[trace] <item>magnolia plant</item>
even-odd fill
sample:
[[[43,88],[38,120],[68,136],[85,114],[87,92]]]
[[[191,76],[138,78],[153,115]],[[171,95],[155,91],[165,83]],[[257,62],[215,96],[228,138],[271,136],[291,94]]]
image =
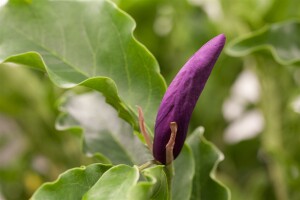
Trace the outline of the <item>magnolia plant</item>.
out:
[[[189,122],[196,103],[202,91],[215,63],[223,48],[225,43],[225,36],[221,34],[212,39],[208,42],[193,55],[182,68],[173,80],[167,90],[160,105],[157,116],[155,126],[155,132],[153,150],[153,154],[156,160],[164,164],[168,164],[172,162],[172,160],[178,156],[183,146],[187,134]],[[171,132],[169,127],[169,125],[171,128]]]
[[[0,11],[0,49],[1,67],[22,66],[38,69],[47,74],[52,82],[63,88],[71,88],[81,85],[96,91],[96,93],[75,94],[67,92],[60,106],[61,114],[58,118],[56,126],[58,130],[68,130],[82,133],[83,149],[87,155],[94,155],[99,161],[90,165],[71,169],[60,175],[56,181],[44,184],[33,194],[32,199],[119,199],[137,200],[152,199],[187,199],[229,199],[229,190],[215,179],[214,172],[216,166],[223,158],[222,154],[210,143],[204,139],[202,126],[187,137],[189,122],[196,103],[225,44],[225,37],[223,33],[210,40],[193,55],[181,69],[165,92],[165,83],[159,72],[158,64],[151,54],[133,37],[134,21],[114,4],[104,0],[84,1],[10,0]],[[134,108],[138,104],[138,113]],[[144,143],[148,146],[148,151],[145,147]],[[142,138],[138,132],[142,132]]]
[[[141,131],[143,134],[149,149],[152,152],[156,162],[167,166],[167,172],[169,189],[171,185],[171,179],[173,175],[172,162],[179,154],[184,144],[188,129],[189,122],[193,111],[199,97],[207,81],[215,63],[217,60],[224,46],[226,40],[224,34],[220,34],[209,41],[200,48],[187,62],[172,81],[165,94],[160,105],[156,119],[154,141],[152,148],[152,142],[144,124],[144,119],[142,110],[139,106],[139,118]]]

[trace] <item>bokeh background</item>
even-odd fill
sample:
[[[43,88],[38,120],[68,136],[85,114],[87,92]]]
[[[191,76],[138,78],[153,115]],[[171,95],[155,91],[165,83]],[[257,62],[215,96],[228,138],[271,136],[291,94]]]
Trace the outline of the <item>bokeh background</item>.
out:
[[[216,145],[225,154],[225,159],[218,167],[218,178],[230,188],[233,200],[271,200],[300,199],[300,91],[300,66],[284,66],[276,62],[271,54],[264,52],[237,57],[230,56],[225,49],[217,63],[193,114],[190,131],[200,126],[205,127],[205,137]],[[28,199],[43,182],[55,180],[59,174],[70,168],[94,162],[81,154],[80,138],[66,132],[59,132],[54,129],[55,120],[58,114],[57,101],[64,91],[54,86],[44,74],[26,69],[0,67],[0,200]],[[300,19],[300,0],[294,0],[190,0],[114,0],[117,5],[132,16],[137,24],[134,36],[149,49],[159,62],[162,73],[168,84],[184,63],[197,49],[214,36],[224,32],[227,37],[227,44],[233,40],[278,22]],[[300,59],[300,46],[295,46],[298,51],[298,59]]]

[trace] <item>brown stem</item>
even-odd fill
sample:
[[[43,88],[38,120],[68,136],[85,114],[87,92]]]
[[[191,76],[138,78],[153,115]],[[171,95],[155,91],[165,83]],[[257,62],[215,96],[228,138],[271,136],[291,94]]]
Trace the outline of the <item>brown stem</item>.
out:
[[[174,159],[173,155],[173,151],[175,143],[176,136],[177,132],[177,123],[175,122],[171,122],[170,125],[171,133],[170,138],[166,146],[166,164],[168,165],[172,163]]]
[[[150,151],[152,152],[153,146],[152,142],[148,133],[146,129],[144,119],[144,115],[141,107],[139,106],[137,106],[138,110],[139,119],[139,123],[140,129],[142,133],[146,143]]]
[[[174,161],[173,151],[175,143],[177,131],[177,123],[175,122],[171,122],[170,125],[171,133],[170,138],[166,146],[166,165],[165,170],[167,178],[168,187],[169,193],[169,198],[167,199],[172,199],[172,181],[174,174],[173,159]]]

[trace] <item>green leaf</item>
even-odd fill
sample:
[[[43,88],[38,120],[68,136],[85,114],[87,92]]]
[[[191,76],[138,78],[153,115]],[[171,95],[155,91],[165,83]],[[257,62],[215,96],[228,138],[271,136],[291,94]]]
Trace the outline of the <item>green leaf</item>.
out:
[[[180,155],[178,157],[174,162],[175,176],[173,177],[172,188],[172,200],[190,200],[192,189],[193,178],[195,174],[195,163],[193,155],[191,149],[185,144],[181,151]]]
[[[105,158],[109,159],[114,164],[126,164],[130,165],[143,163],[149,160],[153,159],[149,151],[146,147],[133,132],[132,127],[126,122],[118,117],[118,113],[108,104],[105,101],[104,97],[100,94],[96,92],[91,92],[77,95],[70,92],[64,96],[60,106],[60,110],[62,113],[58,118],[56,126],[58,130],[66,130],[68,129],[75,132],[81,131],[83,134],[83,150],[88,155],[96,154],[100,153]]]
[[[219,162],[223,160],[224,156],[214,145],[206,140],[203,135],[203,128],[198,128],[188,137],[187,142],[192,150],[195,162],[195,175],[193,181],[193,186],[191,200],[199,200],[197,199],[206,200],[226,200],[230,199],[230,193],[228,189],[216,179],[215,175],[215,171],[217,166]]]
[[[119,165],[114,167],[113,167],[105,173],[101,177],[95,185],[84,195],[83,199],[86,200],[106,200],[110,199],[112,200],[116,200],[120,199],[127,200],[130,192],[130,190],[137,182],[139,178],[139,172],[137,168],[138,167],[132,167],[124,165]]]
[[[227,47],[226,52],[230,55],[239,57],[262,51],[264,50],[272,54],[274,58],[279,64],[286,65],[300,65],[300,56],[299,58],[300,50],[300,43],[299,39],[300,31],[300,22],[296,20],[291,20],[280,23],[276,23],[249,34],[236,39],[236,40],[230,42]]]
[[[103,0],[79,1],[61,1],[33,0],[32,3],[22,3],[22,1],[11,1],[0,10],[0,59],[7,65],[18,65],[41,69],[47,72],[51,80],[57,85],[64,88],[69,88],[80,84],[101,92],[107,98],[107,102],[114,106],[119,112],[121,117],[136,127],[135,105],[139,105],[143,108],[147,125],[152,131],[158,106],[166,88],[165,82],[159,73],[159,68],[155,58],[132,36],[135,25],[134,20],[110,2]]]
[[[130,194],[129,199],[140,200],[165,200],[169,198],[168,188],[166,175],[164,171],[164,166],[159,165],[143,170],[142,173],[146,179],[146,181],[141,181],[131,189],[131,193]]]
[[[107,171],[111,166],[107,165],[97,164],[93,164],[86,167],[73,168],[67,171],[60,175],[58,179],[54,182],[48,183],[43,184],[34,194],[31,199],[34,200],[56,200],[60,199],[69,200],[77,200],[75,199],[81,200],[83,195],[94,185],[103,174],[103,173]]]

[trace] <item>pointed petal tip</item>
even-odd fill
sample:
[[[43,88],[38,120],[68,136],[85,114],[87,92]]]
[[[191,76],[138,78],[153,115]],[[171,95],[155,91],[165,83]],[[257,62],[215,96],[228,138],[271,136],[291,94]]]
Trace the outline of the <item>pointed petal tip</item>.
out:
[[[225,42],[226,42],[226,38],[225,34],[221,33],[223,34],[220,34],[211,39],[209,42],[212,42],[216,44],[220,44],[220,45],[224,46]]]
[[[215,36],[220,38],[220,40],[222,40],[225,44],[226,40],[226,37],[224,33],[221,33],[223,34],[219,34],[218,36]]]
[[[224,39],[225,41],[226,39],[226,37],[224,33],[222,33],[218,35],[215,37],[219,37]]]
[[[221,52],[224,47],[226,41],[226,37],[225,34],[222,33],[214,37],[207,42],[192,56],[190,60],[197,61],[198,64],[199,63],[206,63],[206,61],[210,61],[209,58],[213,58],[214,57],[216,59],[211,59],[215,62]],[[207,65],[204,64],[203,66],[206,66],[210,67],[214,66],[207,63]],[[201,58],[202,58],[201,62],[198,62],[200,59]]]

